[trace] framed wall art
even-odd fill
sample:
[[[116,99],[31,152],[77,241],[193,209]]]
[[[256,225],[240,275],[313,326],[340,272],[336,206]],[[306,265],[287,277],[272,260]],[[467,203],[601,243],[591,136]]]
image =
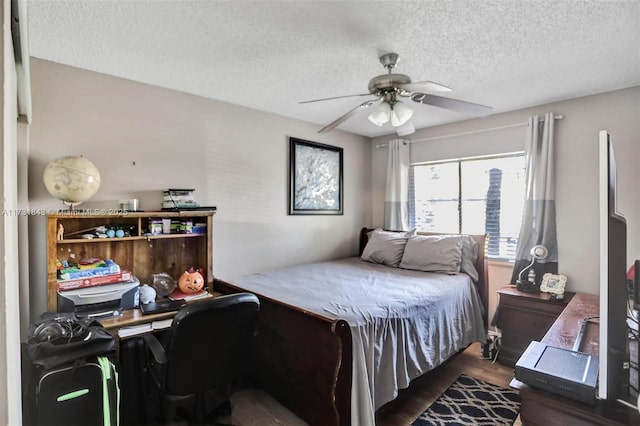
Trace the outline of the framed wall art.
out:
[[[307,215],[324,214],[343,215],[343,149],[338,147],[316,143],[291,137],[290,142],[290,186],[289,215]]]

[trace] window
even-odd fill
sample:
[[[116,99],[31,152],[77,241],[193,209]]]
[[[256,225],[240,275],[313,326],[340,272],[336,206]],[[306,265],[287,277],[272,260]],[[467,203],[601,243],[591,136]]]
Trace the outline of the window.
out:
[[[514,260],[521,222],[525,195],[525,163],[523,154],[495,157],[479,158],[412,165],[410,172],[410,201],[409,216],[411,227],[421,231],[449,233],[488,234],[487,257]]]

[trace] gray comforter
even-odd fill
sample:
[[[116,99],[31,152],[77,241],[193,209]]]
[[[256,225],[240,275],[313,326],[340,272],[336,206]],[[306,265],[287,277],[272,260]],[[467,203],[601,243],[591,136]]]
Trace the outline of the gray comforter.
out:
[[[406,388],[411,380],[439,365],[459,350],[476,341],[484,341],[483,308],[479,295],[471,279],[465,274],[449,275],[406,270],[364,262],[357,257],[295,266],[272,272],[254,274],[243,277],[236,283],[244,288],[332,319],[344,319],[350,324],[353,344],[352,425],[373,425],[375,409],[395,398],[399,389]]]

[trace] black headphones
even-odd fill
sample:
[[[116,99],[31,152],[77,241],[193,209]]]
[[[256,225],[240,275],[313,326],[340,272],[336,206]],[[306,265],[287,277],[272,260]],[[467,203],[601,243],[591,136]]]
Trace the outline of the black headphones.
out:
[[[66,330],[59,322],[55,321],[48,321],[38,325],[34,331],[32,337],[37,343],[41,343],[49,341],[53,341],[58,339],[62,337],[66,334]]]
[[[73,321],[67,318],[54,318],[54,319],[43,322],[36,327],[32,334],[31,340],[40,343],[50,342],[54,344],[62,344],[72,342],[74,338],[80,337],[84,337],[87,327],[80,322]]]

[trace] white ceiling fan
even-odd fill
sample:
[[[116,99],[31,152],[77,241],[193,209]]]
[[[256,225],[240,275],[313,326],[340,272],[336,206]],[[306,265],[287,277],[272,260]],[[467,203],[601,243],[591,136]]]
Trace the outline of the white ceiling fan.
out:
[[[357,113],[375,105],[379,105],[369,114],[368,119],[373,123],[380,126],[390,121],[392,126],[397,129],[398,134],[403,135],[413,133],[414,129],[409,121],[413,115],[413,110],[402,102],[400,98],[408,98],[415,102],[447,109],[475,116],[488,115],[493,108],[487,106],[430,94],[423,92],[451,92],[450,88],[441,84],[429,81],[412,82],[408,75],[391,73],[398,61],[399,55],[395,53],[386,53],[379,58],[383,66],[389,70],[387,74],[380,75],[370,79],[368,87],[369,93],[325,98],[299,102],[302,104],[351,97],[368,96],[372,95],[376,97],[362,103],[318,131],[322,134],[333,129]]]

